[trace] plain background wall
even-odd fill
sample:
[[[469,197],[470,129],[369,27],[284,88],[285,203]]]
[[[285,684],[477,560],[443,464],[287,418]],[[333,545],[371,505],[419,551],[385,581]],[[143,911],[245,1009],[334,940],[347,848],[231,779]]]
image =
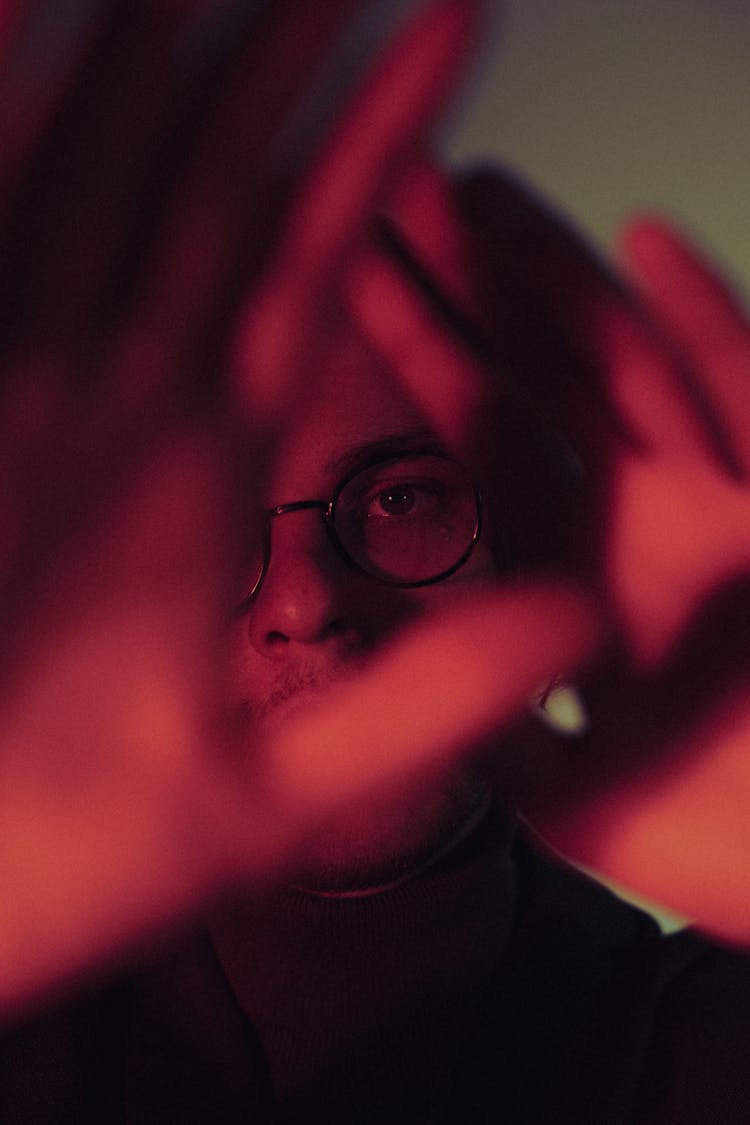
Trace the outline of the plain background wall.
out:
[[[747,199],[750,182],[750,3],[743,0],[510,0],[489,6],[491,30],[477,74],[464,95],[458,126],[451,130],[443,150],[455,163],[486,156],[513,165],[554,198],[603,244],[609,244],[619,219],[639,208],[666,210],[691,229],[727,268],[746,294],[750,294],[750,224]]]

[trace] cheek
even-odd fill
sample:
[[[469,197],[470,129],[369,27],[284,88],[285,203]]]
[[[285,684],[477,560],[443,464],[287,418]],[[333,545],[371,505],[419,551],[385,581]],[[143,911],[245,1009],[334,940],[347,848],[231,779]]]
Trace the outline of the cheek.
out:
[[[430,586],[418,587],[411,591],[415,600],[423,609],[433,612],[443,607],[447,609],[472,600],[480,592],[495,587],[501,574],[493,555],[488,546],[480,541],[465,564],[449,578]]]
[[[500,573],[496,559],[487,542],[480,538],[466,564],[456,573],[455,578],[459,581],[462,577],[467,581],[480,581],[489,582],[496,581]]]
[[[456,591],[459,587],[464,588],[486,587],[495,584],[501,576],[501,572],[496,560],[488,544],[480,539],[466,563],[452,576],[443,583],[439,584]]]
[[[308,662],[318,665],[335,664],[339,667],[355,660],[359,662],[367,652],[376,648],[422,612],[439,612],[472,601],[480,591],[491,587],[498,581],[499,571],[489,547],[480,541],[465,565],[448,579],[430,586],[402,589],[387,586],[352,573],[344,576],[336,608],[351,629],[354,640],[351,648],[334,646],[324,651],[294,652],[287,661],[272,660],[258,651],[250,641],[248,616],[238,618],[227,632],[231,696],[236,702],[262,703],[289,671],[291,664],[300,667]]]

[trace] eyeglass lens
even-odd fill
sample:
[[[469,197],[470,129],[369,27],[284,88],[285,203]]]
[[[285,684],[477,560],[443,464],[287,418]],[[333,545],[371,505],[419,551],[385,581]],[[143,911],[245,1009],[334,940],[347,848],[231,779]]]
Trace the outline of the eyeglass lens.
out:
[[[357,566],[376,578],[406,584],[432,581],[449,572],[461,563],[475,540],[478,530],[478,513],[475,489],[459,464],[444,457],[428,454],[417,454],[376,464],[362,470],[345,482],[334,499],[332,518],[334,533],[345,552]]]
[[[434,582],[450,574],[466,560],[479,534],[479,504],[476,489],[460,465],[446,457],[437,454],[417,453],[382,461],[361,470],[345,480],[335,493],[331,504],[329,530],[341,553],[360,570],[381,581],[408,586]],[[270,551],[270,524],[266,524],[265,545],[258,544],[257,563],[248,570],[257,576],[237,611],[245,613],[259,588]],[[302,507],[326,507],[321,501],[304,501]]]

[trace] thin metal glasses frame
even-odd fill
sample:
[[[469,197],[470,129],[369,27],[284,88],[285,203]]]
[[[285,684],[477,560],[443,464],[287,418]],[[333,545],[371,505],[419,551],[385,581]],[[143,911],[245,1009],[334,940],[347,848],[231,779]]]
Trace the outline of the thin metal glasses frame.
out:
[[[400,588],[414,588],[432,585],[449,577],[457,571],[467,562],[479,539],[482,527],[482,497],[477,485],[471,485],[475,501],[476,513],[473,535],[465,550],[456,562],[436,575],[425,579],[407,581],[388,578],[374,574],[355,560],[349,553],[337,534],[335,524],[336,507],[341,495],[351,481],[362,473],[379,465],[386,465],[422,456],[439,458],[460,466],[459,462],[439,450],[427,448],[413,450],[403,450],[385,457],[379,456],[358,466],[347,474],[337,485],[329,501],[315,499],[295,501],[271,507],[265,511],[263,527],[263,556],[261,569],[253,586],[237,608],[236,615],[242,615],[249,610],[260,589],[270,564],[271,548],[271,528],[273,519],[286,514],[306,510],[319,510],[329,539],[337,553],[353,570],[366,575],[381,584]]]

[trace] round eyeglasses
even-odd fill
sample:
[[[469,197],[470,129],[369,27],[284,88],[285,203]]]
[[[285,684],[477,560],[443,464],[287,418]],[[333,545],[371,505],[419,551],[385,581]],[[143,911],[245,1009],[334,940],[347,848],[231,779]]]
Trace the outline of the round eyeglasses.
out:
[[[305,500],[282,504],[266,511],[262,550],[250,579],[250,590],[236,611],[245,613],[258,593],[270,562],[272,521],[280,516],[305,509],[319,509],[328,535],[335,549],[351,567],[385,584],[402,587],[416,587],[436,583],[450,576],[467,561],[481,533],[481,500],[479,492],[460,464],[440,452],[418,452],[393,455],[352,471],[336,487],[330,500]]]

